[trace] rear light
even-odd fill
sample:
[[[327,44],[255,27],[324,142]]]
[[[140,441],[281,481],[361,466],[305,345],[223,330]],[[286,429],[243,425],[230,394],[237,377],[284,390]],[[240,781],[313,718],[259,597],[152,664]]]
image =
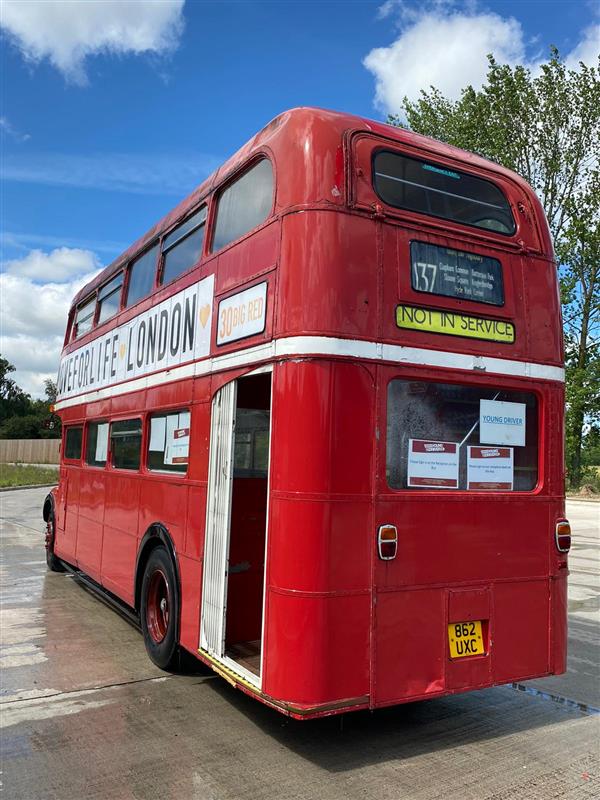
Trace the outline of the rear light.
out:
[[[380,559],[385,560],[391,560],[395,558],[397,553],[397,528],[393,525],[383,525],[379,527],[378,534],[378,554]]]
[[[566,553],[569,552],[571,545],[571,532],[570,523],[566,520],[557,521],[555,532],[555,539],[557,550],[562,553]]]

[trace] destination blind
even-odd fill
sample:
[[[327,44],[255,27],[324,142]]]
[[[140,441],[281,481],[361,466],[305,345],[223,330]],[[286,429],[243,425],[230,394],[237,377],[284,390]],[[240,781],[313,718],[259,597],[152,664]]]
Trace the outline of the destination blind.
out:
[[[412,241],[410,245],[411,261],[411,284],[413,289],[417,291],[500,306],[504,303],[502,267],[499,260],[489,257],[427,243]]]

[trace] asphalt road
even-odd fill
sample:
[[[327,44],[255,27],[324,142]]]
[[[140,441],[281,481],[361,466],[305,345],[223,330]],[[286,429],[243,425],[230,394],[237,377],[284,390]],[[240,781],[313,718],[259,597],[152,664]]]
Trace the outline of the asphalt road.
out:
[[[412,800],[539,800],[600,797],[599,741],[600,737],[599,691],[600,569],[600,504],[569,503],[575,538],[571,562],[569,674],[530,683],[525,691],[502,687],[368,713],[296,723],[250,699],[201,667],[196,675],[167,676],[149,664],[139,632],[84,590],[70,576],[46,572],[39,512],[45,489],[1,493],[2,555],[1,633],[2,703],[0,707],[3,796],[12,800],[75,800],[104,798],[114,800],[264,800],[276,798],[311,800],[405,799]]]

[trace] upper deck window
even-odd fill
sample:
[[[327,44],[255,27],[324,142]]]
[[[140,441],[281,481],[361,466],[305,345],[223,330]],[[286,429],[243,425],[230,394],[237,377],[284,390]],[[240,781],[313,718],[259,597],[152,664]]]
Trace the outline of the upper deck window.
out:
[[[273,172],[271,162],[265,158],[252,167],[223,191],[218,200],[217,215],[212,247],[212,251],[217,251],[259,225],[267,218],[271,210],[273,201]]]
[[[158,245],[155,245],[130,265],[129,272],[129,281],[125,306],[131,306],[150,293],[153,289],[154,283],[158,250]]]
[[[120,308],[121,289],[123,282],[123,273],[119,271],[119,274],[99,290],[98,297],[99,312],[98,313],[98,323],[102,323],[117,314]]]
[[[206,205],[176,228],[162,240],[162,251],[164,258],[162,277],[162,283],[166,284],[191,267],[199,261],[202,252],[207,214],[207,209]]]
[[[507,235],[512,235],[516,228],[507,200],[499,188],[489,181],[439,165],[389,151],[378,151],[373,160],[373,178],[375,190],[381,199],[388,205],[437,217]]]
[[[75,338],[79,337],[91,330],[93,326],[96,303],[96,298],[94,297],[77,308],[75,320]]]

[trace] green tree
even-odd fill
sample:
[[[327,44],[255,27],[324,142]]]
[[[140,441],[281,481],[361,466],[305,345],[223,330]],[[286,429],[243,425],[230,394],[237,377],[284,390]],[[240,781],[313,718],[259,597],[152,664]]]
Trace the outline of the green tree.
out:
[[[61,434],[60,418],[51,411],[51,406],[56,400],[57,390],[55,382],[49,379],[45,381],[46,400],[32,400],[30,396],[23,391],[9,375],[16,369],[8,360],[0,356],[0,438],[16,439],[23,438],[59,438]]]
[[[567,386],[566,454],[570,483],[578,487],[584,475],[586,430],[593,426],[599,415],[600,341],[599,300],[600,296],[599,253],[600,186],[599,169],[600,139],[600,59],[596,66],[581,64],[577,70],[568,69],[556,49],[552,49],[549,59],[534,76],[526,67],[500,64],[490,55],[487,78],[480,90],[466,86],[458,100],[447,99],[433,86],[415,101],[404,100],[403,115],[391,116],[388,121],[480,154],[521,174],[537,193],[544,207],[554,240],[559,267],[565,327]]]
[[[6,359],[0,356],[0,424],[13,415],[26,414],[30,404],[30,396],[24,392],[20,388],[13,379],[9,377],[11,373],[15,371],[15,367]]]

